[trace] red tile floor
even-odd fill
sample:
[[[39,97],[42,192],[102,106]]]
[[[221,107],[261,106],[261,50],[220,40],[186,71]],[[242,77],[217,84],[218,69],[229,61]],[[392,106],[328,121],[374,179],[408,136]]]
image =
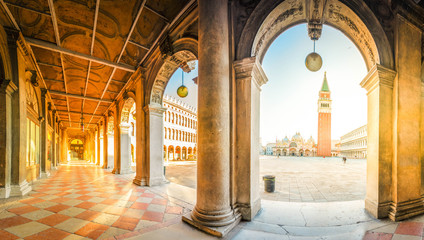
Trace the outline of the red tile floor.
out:
[[[383,240],[424,240],[423,230],[424,228],[424,223],[421,217],[417,218],[413,218],[413,219],[397,223],[395,223],[382,227],[368,231],[364,236],[363,240],[378,240],[376,239]]]
[[[181,215],[188,212],[189,210],[169,199],[166,195],[153,193],[146,188],[134,185],[129,178],[113,174],[96,166],[88,165],[63,165],[52,177],[37,181],[33,186],[33,190],[27,197],[12,199],[0,204],[0,239],[26,239],[30,240],[41,239],[115,239],[119,239],[134,236],[166,226],[181,220]]]

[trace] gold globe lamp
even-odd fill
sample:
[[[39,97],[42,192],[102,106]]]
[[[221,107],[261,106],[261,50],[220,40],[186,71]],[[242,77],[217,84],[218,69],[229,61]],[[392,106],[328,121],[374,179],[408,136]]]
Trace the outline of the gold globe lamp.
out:
[[[307,69],[313,72],[315,72],[321,69],[323,61],[322,60],[321,56],[317,53],[315,51],[315,39],[314,41],[314,50],[312,53],[308,54],[305,60],[305,64]]]
[[[177,95],[182,98],[184,98],[188,96],[188,89],[184,84],[184,71],[182,71],[182,84],[177,90]]]

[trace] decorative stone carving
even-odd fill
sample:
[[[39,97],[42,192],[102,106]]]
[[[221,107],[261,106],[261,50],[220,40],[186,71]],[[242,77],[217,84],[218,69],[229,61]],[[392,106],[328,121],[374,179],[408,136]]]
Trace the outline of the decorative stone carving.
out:
[[[163,93],[170,78],[177,68],[186,65],[186,70],[190,69],[190,72],[193,68],[193,63],[187,64],[196,59],[195,55],[188,51],[180,51],[171,56],[168,56],[159,71],[155,81],[153,87],[150,100],[153,103],[162,104],[162,99]]]
[[[173,55],[173,49],[172,42],[169,36],[167,36],[160,45],[159,47],[161,54],[162,52],[162,57],[165,58]]]
[[[342,29],[349,35],[353,38],[353,40],[358,46],[366,56],[369,63],[367,67],[371,67],[378,63],[379,61],[376,47],[369,32],[366,27],[363,23],[350,9],[334,0],[329,1],[326,14],[326,21],[333,25],[339,26]]]

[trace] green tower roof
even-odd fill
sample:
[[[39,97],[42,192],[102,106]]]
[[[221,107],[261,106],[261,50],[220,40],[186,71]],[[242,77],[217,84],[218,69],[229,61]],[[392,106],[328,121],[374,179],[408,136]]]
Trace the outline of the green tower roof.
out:
[[[330,92],[327,80],[326,73],[325,71],[324,76],[324,78],[321,90],[323,92]]]

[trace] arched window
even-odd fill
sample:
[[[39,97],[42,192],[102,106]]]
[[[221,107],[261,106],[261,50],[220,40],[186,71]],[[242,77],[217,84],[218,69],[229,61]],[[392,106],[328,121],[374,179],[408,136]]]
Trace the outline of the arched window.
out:
[[[133,122],[131,122],[132,130],[132,136],[135,136],[135,126]]]
[[[167,139],[167,128],[165,126],[164,130],[164,134],[165,132],[164,138]]]
[[[174,123],[174,113],[172,113],[172,123]]]

